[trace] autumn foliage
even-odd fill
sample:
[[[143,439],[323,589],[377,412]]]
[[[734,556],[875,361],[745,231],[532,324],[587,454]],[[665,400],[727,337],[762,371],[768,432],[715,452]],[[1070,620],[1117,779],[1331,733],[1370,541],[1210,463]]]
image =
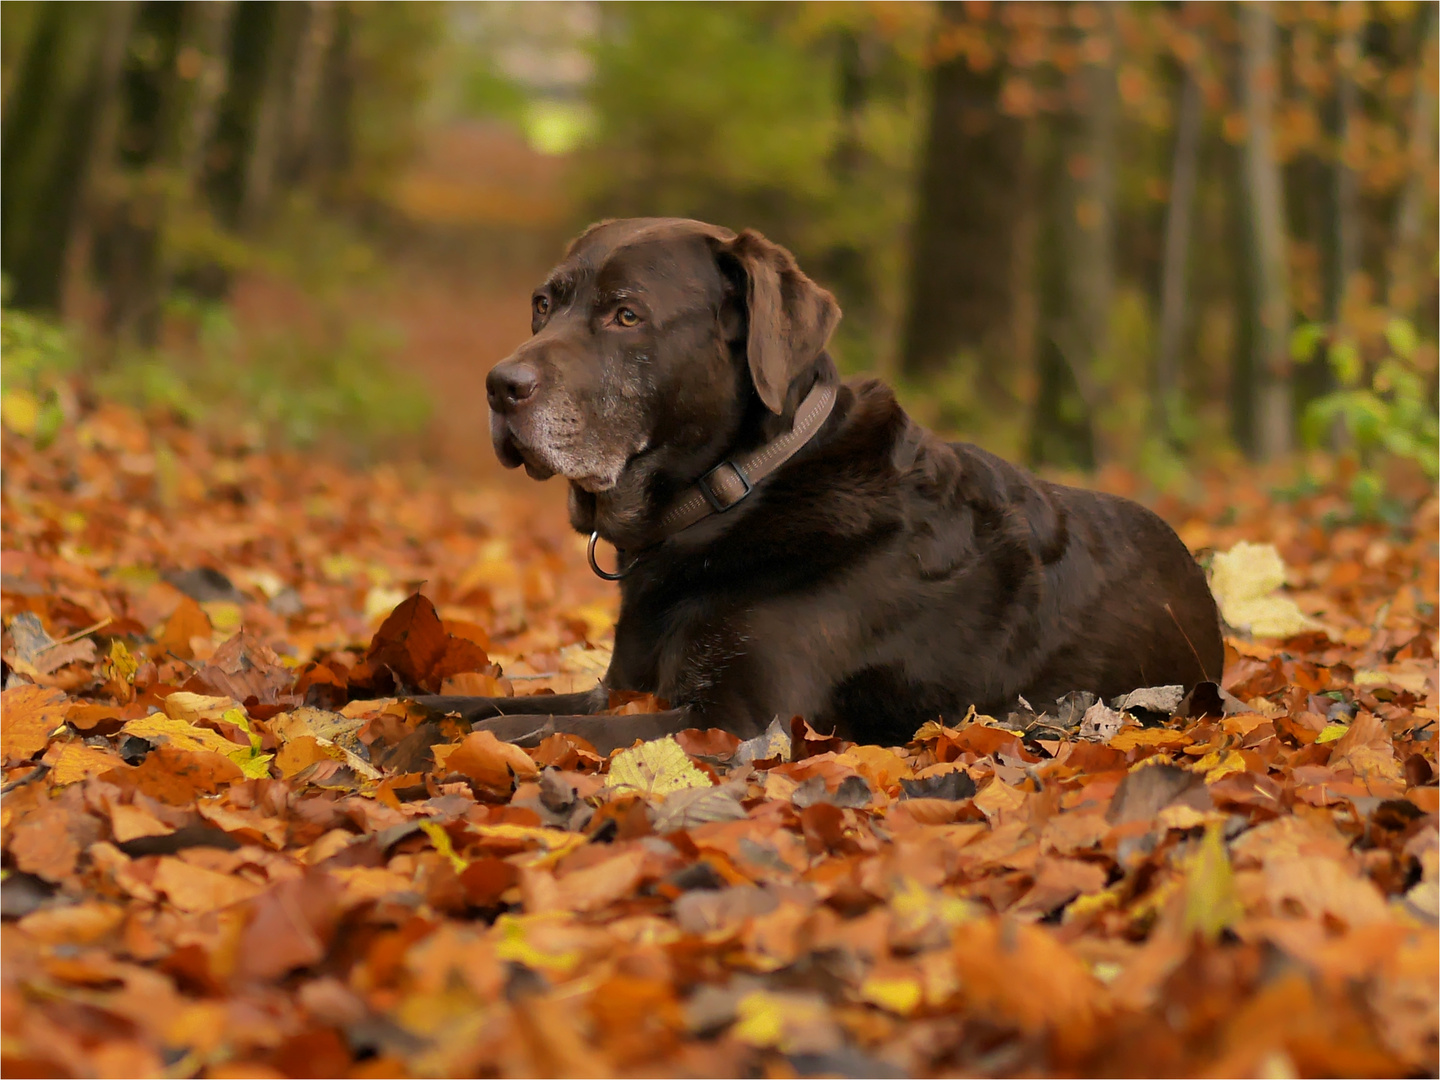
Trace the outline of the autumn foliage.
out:
[[[999,717],[936,717],[905,747],[854,746],[786,716],[751,743],[712,729],[602,755],[568,735],[522,750],[451,721],[428,722],[404,697],[421,692],[513,694],[587,686],[605,669],[614,601],[548,507],[561,492],[537,486],[533,500],[385,469],[366,473],[256,450],[104,405],[41,449],[6,432],[3,507],[3,1070],[11,1076],[786,1075],[1032,1074],[1423,1075],[1437,1070],[1436,499],[1421,504],[1406,527],[1321,525],[1341,504],[1326,493],[1281,505],[1256,484],[1229,477],[1190,504],[1159,507],[1203,559],[1245,540],[1275,544],[1289,568],[1288,591],[1311,627],[1286,639],[1231,635],[1224,677],[1182,700],[1163,691],[1107,705],[1077,696]],[[618,695],[615,711],[656,709],[653,698]]]

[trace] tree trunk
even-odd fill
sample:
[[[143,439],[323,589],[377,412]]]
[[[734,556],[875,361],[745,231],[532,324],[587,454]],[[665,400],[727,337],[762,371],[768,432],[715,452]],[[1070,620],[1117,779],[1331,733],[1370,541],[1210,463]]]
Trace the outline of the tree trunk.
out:
[[[161,78],[159,107],[155,120],[155,157],[149,165],[151,182],[143,184],[124,209],[124,221],[117,226],[116,242],[123,250],[124,265],[112,274],[110,321],[117,340],[121,345],[153,346],[159,337],[162,305],[183,265],[184,254],[167,241],[166,231],[178,218],[202,212],[204,155],[213,134],[217,108],[227,84],[229,34],[235,7],[229,0],[193,1],[180,10],[173,59]]]
[[[1109,352],[1109,321],[1113,303],[1115,268],[1114,237],[1119,106],[1114,67],[1117,45],[1114,11],[1107,3],[1088,8],[1093,25],[1075,42],[1087,58],[1070,87],[1070,112],[1056,121],[1058,160],[1051,160],[1052,193],[1047,199],[1053,220],[1041,239],[1042,256],[1053,264],[1042,272],[1052,278],[1041,290],[1041,338],[1037,369],[1039,384],[1031,445],[1035,461],[1091,468],[1105,455],[1094,427],[1100,392],[1095,367]]]
[[[297,27],[301,10],[299,6],[281,3],[274,6],[263,79],[251,121],[249,145],[246,156],[240,205],[240,225],[245,231],[252,232],[259,228],[271,208],[273,192],[286,134],[284,126]]]
[[[1161,307],[1151,416],[1154,433],[1168,440],[1173,434],[1173,415],[1180,393],[1181,346],[1185,330],[1192,217],[1196,187],[1203,104],[1199,83],[1187,65],[1182,76],[1177,114],[1171,178],[1165,225],[1162,271]]]
[[[1359,95],[1353,72],[1360,57],[1361,37],[1365,14],[1363,6],[1340,3],[1335,5],[1341,24],[1339,39],[1336,44],[1336,81],[1333,132],[1337,153],[1331,169],[1332,233],[1331,239],[1332,259],[1328,275],[1326,305],[1328,321],[1335,325],[1341,321],[1343,304],[1349,284],[1360,263],[1358,179],[1347,161],[1347,149],[1353,122],[1359,106]]]
[[[301,180],[309,176],[312,156],[311,137],[316,124],[325,63],[334,41],[337,21],[337,3],[333,0],[311,0],[305,7],[304,29],[300,38],[291,91],[289,125],[286,137],[286,173],[293,180]]]
[[[166,155],[167,165],[175,171],[179,187],[188,198],[199,198],[205,155],[213,133],[218,105],[228,85],[230,37],[235,7],[233,0],[198,0],[187,7],[177,65],[180,80],[173,101],[174,121],[167,125],[170,142]]]
[[[918,202],[911,248],[909,298],[901,356],[901,371],[910,378],[932,375],[957,362],[964,351],[997,358],[1006,354],[1011,328],[1011,267],[1017,206],[1014,192],[1024,140],[1020,122],[1002,115],[998,102],[1004,74],[998,63],[983,71],[972,70],[964,55],[937,62],[932,72],[930,122],[919,178]],[[945,1],[940,5],[942,24],[955,25],[969,18],[963,4]],[[979,374],[993,394],[999,391],[984,364]]]
[[[1276,28],[1267,0],[1240,5],[1242,85],[1247,134],[1244,157],[1256,305],[1257,447],[1261,460],[1275,460],[1293,449],[1294,409],[1289,353],[1290,313],[1285,217],[1280,163],[1275,152],[1273,129],[1278,76],[1276,61]]]
[[[858,30],[844,27],[836,36],[838,134],[827,165],[841,198],[853,199],[870,157],[861,134],[862,115],[870,94],[870,76],[864,42]],[[847,337],[866,339],[872,333],[876,292],[871,276],[871,268],[862,238],[840,230],[817,262],[821,278],[835,293],[845,314],[842,330]]]
[[[93,244],[98,216],[104,214],[104,206],[114,195],[109,190],[114,180],[118,139],[124,102],[121,86],[125,58],[136,13],[136,4],[131,0],[117,0],[109,5],[95,72],[97,100],[87,168],[78,179],[77,206],[67,243],[61,309],[71,315],[86,286],[91,266]]]
[[[1436,39],[1437,22],[1433,5],[1421,6],[1420,16],[1419,51],[1415,60],[1416,78],[1411,108],[1408,154],[1409,173],[1396,208],[1386,287],[1386,304],[1394,313],[1415,319],[1422,296],[1421,270],[1425,260],[1425,246],[1422,240],[1424,215],[1429,198],[1427,180],[1435,162],[1436,111],[1435,72],[1428,62]]]
[[[0,263],[13,282],[12,302],[21,307],[55,310],[60,306],[67,250],[89,154],[90,136],[98,103],[102,13],[95,4],[45,3],[20,72],[8,98],[0,155]]]

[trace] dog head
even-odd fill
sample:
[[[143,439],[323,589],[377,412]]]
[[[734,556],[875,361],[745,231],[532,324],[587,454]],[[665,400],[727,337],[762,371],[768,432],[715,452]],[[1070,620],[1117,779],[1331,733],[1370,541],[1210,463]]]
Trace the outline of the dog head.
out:
[[[691,220],[644,218],[602,222],[580,236],[532,297],[532,337],[488,374],[487,383],[493,445],[501,462],[541,480],[557,474],[571,481],[573,494],[640,497],[656,476],[687,484],[719,460],[752,414],[794,414],[803,375],[813,369],[840,315],[833,297],[803,274],[788,251],[750,230],[739,234]]]

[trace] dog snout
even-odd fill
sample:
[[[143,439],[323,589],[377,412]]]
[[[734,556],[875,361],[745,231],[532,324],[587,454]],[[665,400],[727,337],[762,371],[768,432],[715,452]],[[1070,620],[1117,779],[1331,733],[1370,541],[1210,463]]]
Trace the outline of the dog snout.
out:
[[[535,395],[540,381],[539,373],[534,366],[524,360],[505,360],[491,370],[486,381],[488,401],[493,412],[503,414],[511,413]]]

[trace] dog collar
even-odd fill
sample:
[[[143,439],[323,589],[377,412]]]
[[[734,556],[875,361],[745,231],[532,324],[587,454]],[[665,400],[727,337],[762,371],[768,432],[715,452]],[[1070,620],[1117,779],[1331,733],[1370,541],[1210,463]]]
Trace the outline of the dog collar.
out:
[[[660,518],[660,529],[666,537],[682,531],[712,515],[725,513],[745,499],[757,485],[797,453],[819,430],[832,411],[837,398],[837,384],[821,383],[813,388],[799,406],[791,430],[743,456],[723,460],[702,476],[673,502]],[[602,570],[595,560],[595,550],[598,533],[591,532],[587,553],[590,566],[597,575],[607,580],[618,580],[628,574],[628,567],[613,574]],[[621,550],[619,555],[623,565],[624,554]]]

